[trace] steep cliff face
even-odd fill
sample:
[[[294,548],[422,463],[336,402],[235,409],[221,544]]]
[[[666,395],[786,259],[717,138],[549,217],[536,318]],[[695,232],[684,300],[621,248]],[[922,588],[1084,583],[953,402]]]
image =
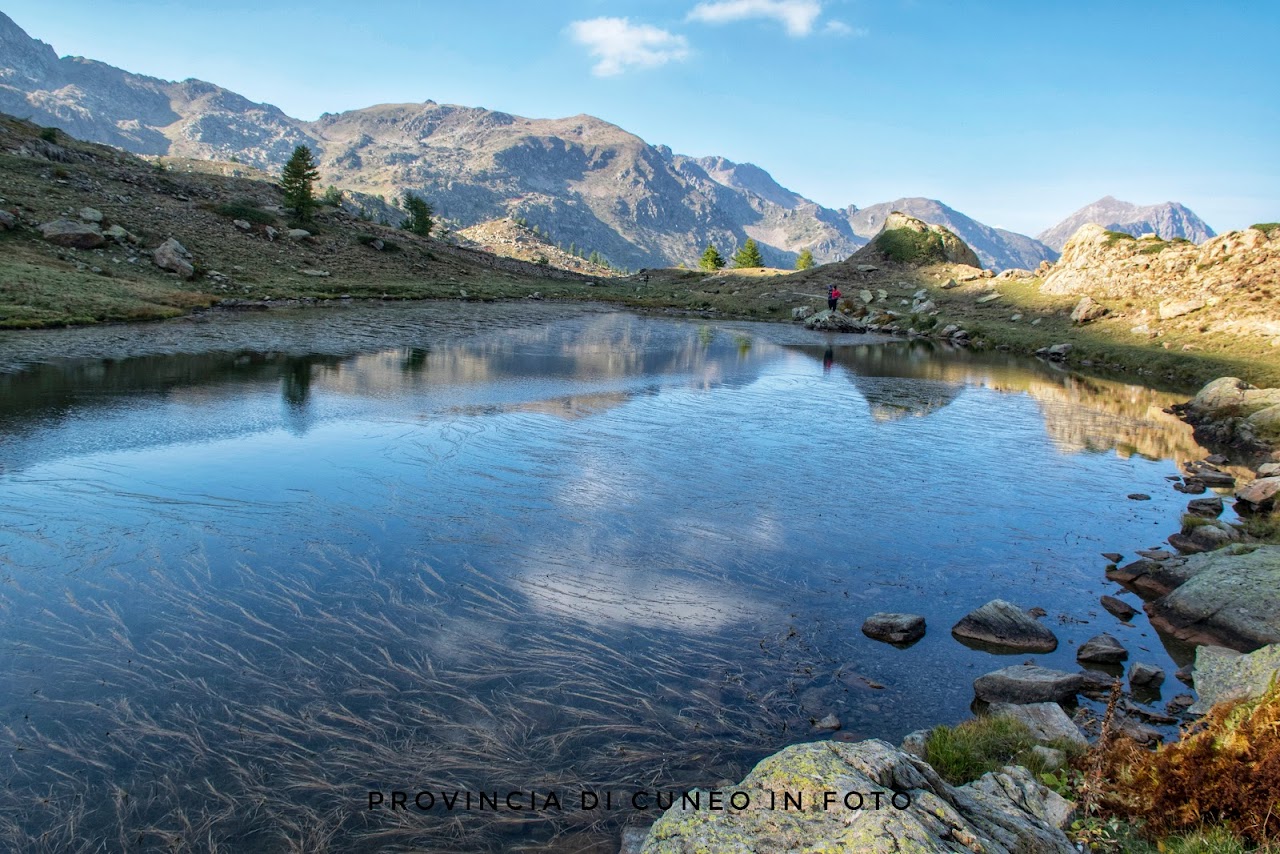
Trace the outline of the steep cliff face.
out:
[[[1057,250],[1062,250],[1067,240],[1086,224],[1097,224],[1109,230],[1123,232],[1136,236],[1152,233],[1166,240],[1181,238],[1200,243],[1215,236],[1215,232],[1192,211],[1180,203],[1172,202],[1141,206],[1107,196],[1082,208],[1055,226],[1037,235],[1040,241]]]
[[[982,265],[998,271],[1013,268],[1036,269],[1042,261],[1055,261],[1059,254],[1053,249],[1027,236],[984,225],[936,200],[916,197],[911,197],[874,205],[862,209],[848,208],[845,213],[853,232],[860,237],[869,239],[878,233],[891,213],[897,211],[928,223],[941,226],[958,236],[976,253]]]
[[[1061,258],[1045,278],[1041,289],[1048,294],[1089,295],[1095,299],[1158,304],[1138,330],[1150,328],[1154,334],[1161,322],[1195,322],[1210,331],[1270,337],[1280,336],[1280,227],[1265,231],[1253,228],[1218,236],[1198,245],[1187,241],[1166,241],[1156,238],[1138,239],[1091,224],[1081,227],[1066,244]]]

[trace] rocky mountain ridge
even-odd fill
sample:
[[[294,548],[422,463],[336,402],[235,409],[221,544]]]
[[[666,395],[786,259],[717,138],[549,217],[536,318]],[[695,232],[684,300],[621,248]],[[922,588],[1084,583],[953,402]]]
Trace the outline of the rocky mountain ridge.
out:
[[[1066,243],[1082,226],[1093,223],[1109,230],[1127,233],[1137,237],[1150,233],[1166,240],[1182,238],[1199,244],[1215,236],[1215,232],[1191,210],[1180,203],[1172,202],[1141,206],[1107,196],[1083,207],[1056,225],[1037,235],[1039,241],[1059,251],[1063,250]]]
[[[768,265],[790,267],[801,250],[809,249],[820,263],[846,258],[870,237],[856,206],[832,211],[781,186],[763,169],[717,157],[692,158],[652,144],[591,115],[549,120],[528,119],[500,112],[435,103],[384,105],[324,116],[312,123],[291,118],[272,105],[254,103],[224,88],[198,80],[165,82],[83,58],[58,58],[52,47],[29,37],[17,24],[0,12],[0,111],[64,130],[81,139],[109,144],[140,154],[234,161],[276,173],[298,143],[312,147],[319,156],[322,182],[388,199],[409,188],[430,197],[438,212],[465,225],[519,216],[549,232],[555,241],[599,252],[616,265],[634,267],[692,264],[709,242],[728,255],[750,237],[757,241]],[[994,267],[1027,266],[1053,255],[1028,237],[986,227],[932,200],[905,200],[926,219],[937,216],[974,246],[983,263]]]

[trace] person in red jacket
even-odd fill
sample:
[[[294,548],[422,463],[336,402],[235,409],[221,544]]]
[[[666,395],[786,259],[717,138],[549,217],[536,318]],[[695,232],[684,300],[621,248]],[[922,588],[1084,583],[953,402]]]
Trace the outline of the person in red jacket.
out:
[[[836,310],[838,302],[842,295],[837,286],[833,285],[829,285],[828,290],[828,302],[829,310],[834,311]]]

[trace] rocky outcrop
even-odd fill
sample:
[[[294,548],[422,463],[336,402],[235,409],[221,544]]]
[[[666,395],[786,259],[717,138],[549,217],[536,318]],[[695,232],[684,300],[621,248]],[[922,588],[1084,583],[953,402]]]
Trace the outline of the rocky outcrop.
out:
[[[1065,245],[1060,258],[1043,281],[1042,292],[1053,295],[1080,295],[1103,301],[1142,302],[1125,313],[1132,327],[1143,334],[1158,335],[1171,325],[1234,335],[1280,339],[1277,300],[1271,289],[1280,274],[1280,228],[1267,232],[1252,228],[1215,237],[1199,245],[1156,238],[1137,239],[1094,225],[1083,225]]]
[[[973,251],[955,234],[942,226],[932,225],[914,217],[895,211],[886,216],[882,229],[868,244],[857,251],[847,262],[856,266],[871,261],[889,261],[912,265],[922,265],[934,263],[949,263],[981,268],[981,262]]]
[[[961,640],[1009,651],[1049,652],[1057,648],[1058,642],[1052,631],[1042,625],[1021,608],[1004,600],[996,599],[968,614],[952,627],[952,634]]]
[[[846,217],[856,235],[867,240],[874,238],[883,227],[887,217],[896,211],[930,224],[943,227],[953,233],[973,250],[982,266],[1000,271],[1015,270],[1030,277],[1030,271],[1044,261],[1055,261],[1059,252],[1028,236],[984,225],[936,200],[917,197],[910,197],[868,206],[860,209],[851,207],[846,210]]]
[[[1174,201],[1142,207],[1107,196],[1073,213],[1061,222],[1038,235],[1039,241],[1055,249],[1062,250],[1068,239],[1086,224],[1094,224],[1106,229],[1130,234],[1136,237],[1150,233],[1166,240],[1181,238],[1198,244],[1215,236],[1213,230],[1188,208]]]
[[[1206,714],[1216,703],[1241,699],[1251,699],[1261,696],[1280,675],[1280,645],[1270,644],[1244,656],[1232,649],[1210,645],[1197,648],[1193,673],[1198,700],[1187,710],[1194,714]]]
[[[1190,402],[1173,408],[1194,426],[1197,438],[1202,442],[1238,446],[1254,452],[1266,451],[1280,444],[1280,389],[1260,389],[1236,377],[1221,377],[1205,385]]]
[[[921,615],[881,612],[872,615],[865,620],[861,630],[867,636],[877,640],[899,645],[913,643],[923,637],[926,632],[926,619]]]
[[[740,784],[720,793],[725,809],[706,809],[709,792],[699,792],[702,809],[679,801],[653,825],[641,850],[646,854],[675,854],[679,852],[821,851],[871,854],[982,851],[991,854],[1067,854],[1075,850],[1061,830],[1069,818],[1072,805],[1041,785],[1027,769],[1010,766],[959,788],[948,785],[930,765],[877,739],[857,743],[823,742],[795,745],[761,761]],[[784,791],[803,801],[801,809],[781,809]],[[734,809],[732,798],[747,807]],[[878,792],[881,808],[872,807]],[[895,792],[900,807],[890,803]]]
[[[1196,644],[1214,644],[1245,650],[1280,641],[1280,545],[1249,546],[1238,545],[1217,551],[1164,561],[1160,567],[1166,583],[1183,577],[1183,583],[1172,585],[1174,589],[1145,606],[1153,625],[1167,634]]]

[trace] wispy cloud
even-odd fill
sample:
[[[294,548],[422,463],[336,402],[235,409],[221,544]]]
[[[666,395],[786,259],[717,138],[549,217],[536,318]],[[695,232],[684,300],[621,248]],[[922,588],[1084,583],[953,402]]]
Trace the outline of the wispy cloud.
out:
[[[791,36],[804,36],[811,33],[815,22],[822,12],[822,4],[817,0],[716,0],[716,2],[701,2],[687,16],[688,20],[714,24],[720,24],[750,19],[771,19],[780,22]]]
[[[870,33],[866,28],[858,27],[854,27],[842,21],[836,20],[828,20],[822,30],[825,34],[837,36],[849,36],[864,37]]]
[[[595,76],[618,76],[629,68],[650,68],[685,59],[690,54],[686,37],[650,25],[632,24],[629,18],[601,17],[593,19],[572,22],[568,27],[571,38],[576,42],[587,47],[589,54],[598,60],[591,70]]]

